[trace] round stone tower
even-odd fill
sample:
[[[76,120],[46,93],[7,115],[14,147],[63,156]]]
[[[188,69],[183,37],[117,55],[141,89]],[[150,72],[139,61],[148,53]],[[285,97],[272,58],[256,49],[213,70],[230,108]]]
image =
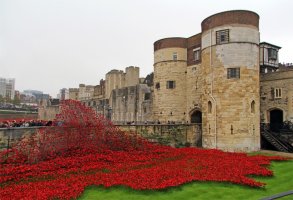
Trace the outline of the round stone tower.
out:
[[[185,121],[186,101],[186,85],[187,51],[187,38],[166,38],[156,41],[154,44],[154,88],[153,111],[154,119],[162,121]]]
[[[259,118],[260,114],[259,103],[259,17],[255,12],[240,10],[218,13],[207,18],[201,23],[202,29],[202,50],[201,54],[203,75],[203,100],[202,104],[203,108],[203,133],[202,137],[203,147],[222,149],[226,151],[254,151],[260,149],[260,122]]]

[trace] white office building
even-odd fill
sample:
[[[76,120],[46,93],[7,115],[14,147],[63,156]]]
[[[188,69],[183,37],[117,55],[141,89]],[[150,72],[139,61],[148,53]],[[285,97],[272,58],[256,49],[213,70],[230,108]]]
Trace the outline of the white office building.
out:
[[[11,99],[14,99],[15,91],[15,79],[11,79],[5,78],[0,77],[0,94],[3,98],[4,97]]]

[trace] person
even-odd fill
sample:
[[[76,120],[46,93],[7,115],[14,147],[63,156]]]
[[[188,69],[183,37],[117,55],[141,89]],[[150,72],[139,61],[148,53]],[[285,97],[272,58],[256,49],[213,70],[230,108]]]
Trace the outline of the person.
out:
[[[47,126],[52,126],[53,122],[50,120],[44,125]]]

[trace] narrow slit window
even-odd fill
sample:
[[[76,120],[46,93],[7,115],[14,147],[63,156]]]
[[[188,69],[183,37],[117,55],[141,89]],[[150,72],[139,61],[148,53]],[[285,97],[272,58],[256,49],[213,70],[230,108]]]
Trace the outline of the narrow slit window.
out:
[[[277,98],[282,98],[282,89],[280,88],[275,88],[274,93],[274,98],[279,99]]]
[[[208,101],[208,113],[212,113],[212,105],[211,101]]]
[[[254,99],[251,103],[251,113],[255,113],[255,102]]]

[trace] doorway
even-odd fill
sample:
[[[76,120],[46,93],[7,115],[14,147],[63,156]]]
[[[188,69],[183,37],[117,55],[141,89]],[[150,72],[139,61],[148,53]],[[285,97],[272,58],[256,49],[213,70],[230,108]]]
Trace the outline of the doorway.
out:
[[[282,127],[283,123],[283,111],[279,109],[274,109],[270,111],[270,129],[275,132],[279,132]]]
[[[201,124],[202,122],[202,112],[198,110],[194,111],[191,115],[191,121],[190,119],[191,123],[196,123]]]

